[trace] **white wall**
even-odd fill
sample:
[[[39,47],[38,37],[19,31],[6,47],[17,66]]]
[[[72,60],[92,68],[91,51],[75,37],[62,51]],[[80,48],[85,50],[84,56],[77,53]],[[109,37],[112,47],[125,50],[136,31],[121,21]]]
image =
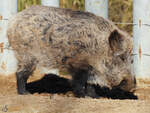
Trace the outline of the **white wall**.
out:
[[[108,0],[85,0],[85,9],[86,11],[91,12],[99,16],[101,16],[105,18],[108,18]]]
[[[133,0],[133,7],[134,5],[133,12],[133,19],[134,23],[138,23],[140,25],[135,25],[133,30],[134,44],[134,48],[133,52],[134,56],[134,71],[137,77],[144,78],[150,77],[150,26],[145,25],[142,24],[148,24],[150,25],[150,0]]]
[[[0,20],[0,75],[9,75],[15,73],[17,68],[17,61],[12,50],[6,49],[8,46],[8,39],[6,35],[7,26],[8,24],[8,20],[13,14],[17,13],[17,0],[0,0],[0,16],[2,20]]]
[[[59,7],[59,0],[42,0],[41,3],[42,5],[46,6],[50,6]]]

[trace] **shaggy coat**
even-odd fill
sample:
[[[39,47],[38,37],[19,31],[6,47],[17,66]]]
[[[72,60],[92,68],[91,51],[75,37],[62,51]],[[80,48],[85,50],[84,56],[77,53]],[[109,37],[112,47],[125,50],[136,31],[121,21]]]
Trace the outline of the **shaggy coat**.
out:
[[[110,89],[115,88],[119,88],[126,91],[133,91],[136,84],[134,75],[132,75],[131,70],[131,64],[132,60],[131,56],[132,42],[130,36],[124,32],[120,30],[111,22],[103,18],[88,12],[77,11],[73,11],[70,9],[64,9],[51,7],[41,6],[33,6],[33,7],[26,9],[19,13],[11,19],[9,25],[7,33],[9,42],[11,46],[15,52],[16,57],[18,61],[17,78],[18,94],[24,94],[28,93],[26,90],[25,86],[28,78],[36,68],[40,69],[40,68],[44,67],[48,69],[56,69],[68,71],[72,75],[73,81],[72,83],[75,95],[80,97],[83,96],[91,96],[95,95],[95,91],[90,86],[90,84],[98,85],[103,88],[106,87]]]

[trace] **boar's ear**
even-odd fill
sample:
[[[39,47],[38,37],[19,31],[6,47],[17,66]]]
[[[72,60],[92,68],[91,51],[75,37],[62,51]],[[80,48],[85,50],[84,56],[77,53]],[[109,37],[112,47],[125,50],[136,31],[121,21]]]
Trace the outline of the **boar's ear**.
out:
[[[114,55],[117,56],[123,53],[124,52],[123,49],[123,38],[121,34],[117,32],[119,31],[115,30],[110,34],[109,39],[109,45]]]

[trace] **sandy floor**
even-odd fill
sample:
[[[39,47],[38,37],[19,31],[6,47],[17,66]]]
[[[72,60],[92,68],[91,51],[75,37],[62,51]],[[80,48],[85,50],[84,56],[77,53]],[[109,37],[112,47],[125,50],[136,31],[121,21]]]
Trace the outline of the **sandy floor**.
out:
[[[35,76],[31,77],[28,85],[28,89],[34,94],[27,95],[25,96],[21,96],[16,93],[16,84],[15,75],[8,77],[6,77],[0,76],[0,113],[6,113],[4,112],[11,113],[150,113],[150,80],[138,80],[138,85],[137,89],[135,93],[135,98],[137,95],[138,99],[118,99],[106,98],[102,97],[98,99],[84,98],[76,98],[72,93],[70,85],[68,79],[60,77],[54,76],[56,75],[48,76]]]

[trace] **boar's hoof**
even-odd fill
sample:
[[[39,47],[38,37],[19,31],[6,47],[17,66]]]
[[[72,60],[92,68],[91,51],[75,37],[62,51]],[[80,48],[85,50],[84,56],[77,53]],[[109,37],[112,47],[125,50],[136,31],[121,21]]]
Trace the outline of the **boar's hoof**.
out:
[[[76,97],[85,97],[85,86],[80,84],[75,83],[77,84],[74,83],[72,87],[73,87],[73,92]]]
[[[26,91],[18,91],[18,94],[23,95],[27,95],[31,93],[27,91]]]
[[[95,89],[94,85],[87,84],[86,89],[86,96],[94,98],[99,98],[101,96],[97,95],[97,94],[95,90]]]

